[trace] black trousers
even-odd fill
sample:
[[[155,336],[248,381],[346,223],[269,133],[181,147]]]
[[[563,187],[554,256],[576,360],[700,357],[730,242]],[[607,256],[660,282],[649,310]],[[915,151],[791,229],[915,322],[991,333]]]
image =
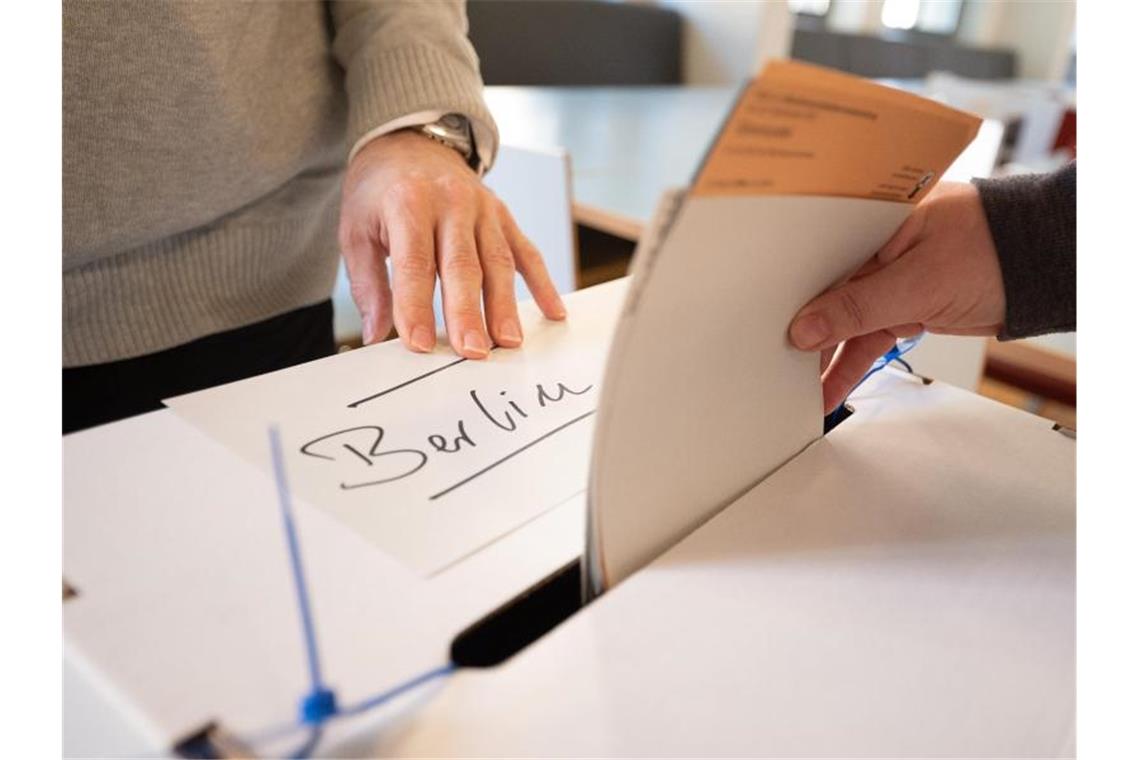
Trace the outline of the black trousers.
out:
[[[332,302],[327,300],[255,324],[205,337],[164,351],[124,360],[63,370],[63,433],[67,433],[162,408],[161,399],[261,374],[330,355],[335,351]]]

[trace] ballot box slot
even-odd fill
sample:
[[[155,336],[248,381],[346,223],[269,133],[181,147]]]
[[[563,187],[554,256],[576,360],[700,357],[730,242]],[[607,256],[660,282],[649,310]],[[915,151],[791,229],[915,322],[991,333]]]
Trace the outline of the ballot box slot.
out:
[[[823,433],[825,436],[845,421],[855,413],[855,409],[849,403],[845,402],[832,412],[824,416],[823,427]]]
[[[217,722],[211,721],[175,744],[174,753],[176,757],[198,760],[226,760],[230,758],[251,758],[257,756],[250,747],[223,729]]]
[[[484,668],[499,665],[564,622],[583,607],[581,588],[581,559],[577,558],[460,632],[452,642],[450,650],[451,662],[458,667]]]

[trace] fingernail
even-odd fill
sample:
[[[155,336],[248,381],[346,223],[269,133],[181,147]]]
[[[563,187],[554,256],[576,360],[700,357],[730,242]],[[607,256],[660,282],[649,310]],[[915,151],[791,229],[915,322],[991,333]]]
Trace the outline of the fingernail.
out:
[[[522,343],[521,327],[515,319],[508,319],[501,322],[499,330],[500,342],[510,346],[516,346]]]
[[[556,310],[555,314],[556,318],[560,320],[565,318],[567,314],[565,306],[561,298],[559,296],[556,300]]]
[[[371,323],[371,319],[369,315],[364,315],[362,319],[362,341],[364,345],[368,345],[373,342],[374,332]]]
[[[410,344],[414,350],[422,352],[430,352],[434,346],[434,342],[435,336],[433,331],[425,326],[421,325],[414,328],[411,335]]]
[[[790,337],[794,346],[802,350],[812,350],[824,344],[830,338],[830,329],[826,320],[821,314],[809,314],[794,321],[790,330]]]
[[[488,350],[487,343],[481,332],[474,330],[470,330],[464,334],[463,345],[464,351],[481,356],[487,356]]]

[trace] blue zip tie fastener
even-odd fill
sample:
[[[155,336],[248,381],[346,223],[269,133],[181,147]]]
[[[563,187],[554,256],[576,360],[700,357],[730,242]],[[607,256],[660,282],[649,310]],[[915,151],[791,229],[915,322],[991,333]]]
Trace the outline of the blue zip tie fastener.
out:
[[[319,726],[329,718],[336,715],[338,711],[335,693],[328,689],[322,689],[310,693],[302,698],[300,705],[300,718],[301,722],[308,725]]]
[[[897,340],[896,345],[874,361],[871,367],[838,405],[827,414],[828,424],[832,424],[837,421],[833,419],[855,391],[873,375],[882,370],[892,362],[896,361],[903,365],[909,373],[913,373],[912,366],[900,357],[912,350],[919,344],[925,333],[920,333],[915,336]]]
[[[304,725],[318,726],[337,712],[336,694],[323,684],[319,655],[298,538],[292,511],[291,497],[286,476],[279,430],[274,424],[269,430],[269,435],[273,466],[279,502],[288,548],[301,622],[311,686],[310,692],[302,697],[299,708],[299,718]]]
[[[299,707],[298,723],[271,729],[255,739],[255,743],[280,739],[297,730],[308,729],[308,733],[301,745],[289,753],[289,757],[306,758],[310,756],[320,741],[324,724],[333,719],[361,714],[385,703],[429,681],[450,675],[456,669],[452,663],[428,671],[383,692],[342,709],[338,704],[335,692],[323,684],[314,623],[311,610],[298,537],[292,510],[291,496],[285,472],[283,451],[278,427],[274,425],[268,429],[273,468],[300,618],[310,681],[310,691],[302,697]]]

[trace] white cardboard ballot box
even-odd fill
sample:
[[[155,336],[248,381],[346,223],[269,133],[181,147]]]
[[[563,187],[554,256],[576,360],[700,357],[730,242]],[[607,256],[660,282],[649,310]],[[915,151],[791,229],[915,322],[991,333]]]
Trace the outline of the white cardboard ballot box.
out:
[[[1074,441],[1045,421],[936,382],[887,370],[859,390],[851,417],[639,572],[498,667],[464,670],[366,715],[331,724],[318,751],[331,755],[924,754],[1034,756],[1071,754],[1074,707]],[[306,684],[303,648],[271,476],[170,412],[164,410],[65,438],[64,574],[76,594],[65,601],[65,750],[68,755],[169,755],[177,744],[212,723],[243,739],[293,719]],[[327,681],[350,703],[444,663],[456,634],[582,556],[585,500],[581,494],[555,505],[447,570],[423,578],[326,512],[299,499],[296,508]],[[615,318],[628,284],[621,281],[570,296],[570,313],[586,302]],[[515,460],[541,501],[543,471],[565,464],[538,445]],[[398,344],[363,349],[378,365],[404,357]],[[289,750],[280,741],[252,746],[260,755]],[[598,351],[604,352],[610,325],[596,325]]]

